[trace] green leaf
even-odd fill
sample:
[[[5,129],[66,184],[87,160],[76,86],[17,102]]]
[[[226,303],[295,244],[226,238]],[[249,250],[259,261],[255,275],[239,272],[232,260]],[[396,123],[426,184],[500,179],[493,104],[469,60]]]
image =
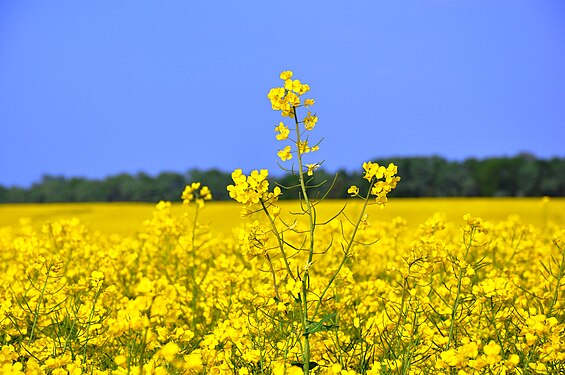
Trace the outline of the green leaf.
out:
[[[322,331],[326,331],[337,327],[339,326],[335,324],[334,320],[337,314],[338,313],[332,313],[323,317],[320,321],[316,322],[312,322],[307,325],[306,330],[304,334],[305,336],[311,334]]]

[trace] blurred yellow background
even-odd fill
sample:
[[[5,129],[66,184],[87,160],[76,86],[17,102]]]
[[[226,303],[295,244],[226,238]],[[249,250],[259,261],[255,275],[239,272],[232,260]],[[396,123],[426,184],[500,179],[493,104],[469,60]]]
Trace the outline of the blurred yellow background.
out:
[[[462,220],[462,216],[466,213],[494,222],[506,219],[511,215],[517,215],[526,223],[542,226],[545,222],[550,221],[565,227],[565,198],[553,198],[548,201],[538,198],[423,198],[407,199],[391,198],[384,210],[372,205],[368,210],[369,222],[387,221],[399,216],[406,220],[409,228],[415,228],[436,212],[445,214],[445,219],[456,223]],[[39,229],[47,222],[62,219],[76,218],[92,230],[107,234],[131,235],[139,231],[144,220],[150,219],[154,208],[154,204],[142,203],[62,203],[60,204],[8,204],[0,205],[0,226],[17,226],[21,218],[28,218],[34,228]],[[199,223],[209,224],[211,232],[230,236],[232,229],[241,224],[240,206],[233,202],[209,202],[200,213]],[[345,213],[354,214],[360,207],[360,201],[352,200],[327,200],[318,205],[318,223],[329,219],[346,204]],[[290,213],[299,211],[300,207],[297,201],[280,201],[281,211],[289,219]],[[190,217],[194,208],[183,206],[179,203],[173,205],[173,212],[180,214],[187,211]]]

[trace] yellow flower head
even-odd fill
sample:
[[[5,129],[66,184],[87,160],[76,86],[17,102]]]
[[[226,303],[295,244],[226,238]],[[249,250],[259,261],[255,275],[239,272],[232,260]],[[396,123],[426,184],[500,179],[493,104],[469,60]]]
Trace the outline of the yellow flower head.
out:
[[[195,203],[199,207],[204,207],[204,201],[211,200],[212,196],[210,189],[206,186],[201,186],[201,182],[194,182],[186,186],[181,196],[183,203],[188,205]]]
[[[275,131],[280,133],[276,135],[276,139],[279,140],[286,140],[288,137],[290,133],[290,129],[289,128],[285,126],[283,122],[280,122],[278,126],[275,127]]]
[[[387,201],[387,194],[392,190],[396,188],[397,184],[400,180],[400,176],[396,176],[397,170],[397,166],[391,163],[386,168],[377,163],[369,162],[363,162],[364,178],[365,179],[373,183],[370,193],[376,197],[376,202],[382,209]]]
[[[254,210],[253,206],[261,203],[270,205],[276,202],[281,194],[281,190],[278,186],[274,188],[272,192],[269,192],[268,170],[264,169],[259,171],[257,170],[252,171],[249,176],[245,176],[240,169],[236,169],[232,174],[233,185],[228,185],[227,189],[231,198],[244,205],[244,209],[243,213],[252,212]]]
[[[378,179],[383,178],[386,168],[382,166],[381,167],[378,163],[368,162],[364,162],[363,164],[363,168],[365,172],[364,177],[366,180],[370,181],[374,178]]]
[[[310,111],[308,111],[307,115],[304,119],[304,125],[306,130],[312,130],[315,126],[318,120],[318,118],[316,115],[312,115]]]
[[[277,154],[279,158],[283,161],[286,161],[292,159],[291,147],[290,146],[286,146],[285,148],[279,151],[278,152]]]
[[[347,193],[351,195],[352,196],[357,196],[359,192],[359,188],[357,186],[353,185],[347,190]]]
[[[169,362],[172,362],[175,358],[176,355],[180,352],[180,348],[177,344],[173,342],[170,342],[165,345],[159,350],[158,355],[163,358]]]
[[[103,273],[99,271],[93,271],[91,274],[91,285],[96,289],[98,289],[102,284],[104,280],[104,273]]]
[[[282,73],[281,71],[280,78],[281,80],[285,81],[289,79],[293,76],[293,72],[291,71],[283,71]]]
[[[262,255],[265,254],[268,248],[267,243],[269,239],[269,231],[262,226],[260,224],[257,220],[251,223],[247,223],[245,228],[240,229],[239,236],[239,244],[241,252],[247,259],[251,259],[258,255]]]
[[[492,364],[498,363],[501,359],[500,352],[501,352],[501,348],[495,341],[491,341],[486,345],[485,345],[483,349],[484,353],[487,357],[487,363]]]
[[[314,171],[318,169],[320,167],[320,163],[317,163],[313,164],[306,164],[307,170],[307,174],[308,176],[312,176]]]
[[[309,147],[307,139],[303,141],[300,141],[298,144],[298,152],[299,150],[300,154],[305,154],[313,151],[317,151],[314,149]]]
[[[271,101],[272,109],[280,111],[284,117],[289,117],[294,115],[294,109],[301,105],[300,96],[309,91],[310,89],[309,85],[303,83],[297,79],[292,80],[293,74],[291,71],[283,71],[280,75],[281,80],[284,82],[282,87],[271,88],[267,96],[270,101]],[[307,105],[310,106],[315,102],[311,99],[307,99]]]

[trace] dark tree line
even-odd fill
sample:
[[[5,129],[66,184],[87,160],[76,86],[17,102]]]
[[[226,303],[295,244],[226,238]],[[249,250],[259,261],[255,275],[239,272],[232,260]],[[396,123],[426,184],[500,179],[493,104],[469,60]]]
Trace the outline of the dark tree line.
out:
[[[462,161],[450,161],[440,157],[401,157],[375,161],[385,165],[392,161],[398,165],[399,174],[402,179],[397,188],[391,195],[396,197],[507,196],[549,196],[560,197],[565,196],[565,158],[539,159],[529,154],[521,154],[514,157],[502,157],[482,159],[469,159]],[[180,201],[180,195],[186,184],[195,181],[200,181],[211,189],[215,200],[225,200],[229,198],[226,187],[231,181],[230,173],[214,169],[205,171],[193,169],[185,173],[163,172],[154,177],[142,172],[133,175],[124,173],[108,177],[102,180],[94,180],[82,178],[67,178],[59,176],[43,176],[42,180],[28,188],[0,186],[0,203],[51,202],[116,202],[120,201],[157,202],[161,200]],[[313,194],[324,194],[332,186],[327,198],[346,198],[349,186],[356,185],[361,188],[367,184],[362,178],[362,170],[353,172],[340,169],[337,173],[330,173],[322,169],[317,171],[308,183],[313,186],[322,185],[313,189]],[[271,181],[284,186],[292,186],[296,184],[296,177],[288,174]],[[298,197],[298,189],[283,191],[283,199],[294,199]]]

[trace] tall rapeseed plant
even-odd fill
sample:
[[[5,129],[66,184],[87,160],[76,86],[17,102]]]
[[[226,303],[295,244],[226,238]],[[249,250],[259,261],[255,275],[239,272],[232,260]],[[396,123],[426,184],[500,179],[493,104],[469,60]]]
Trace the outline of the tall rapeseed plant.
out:
[[[248,257],[264,257],[272,277],[274,302],[283,304],[283,310],[288,309],[299,313],[284,315],[299,327],[298,340],[301,358],[290,363],[301,368],[305,375],[318,364],[311,360],[311,336],[318,332],[337,329],[338,316],[336,311],[321,312],[327,299],[326,295],[347,260],[352,257],[358,230],[365,225],[367,220],[366,209],[371,202],[383,207],[387,200],[387,195],[398,184],[397,167],[391,163],[387,168],[371,162],[363,163],[364,177],[369,183],[367,193],[361,196],[359,187],[351,186],[348,191],[354,197],[362,198],[364,202],[356,220],[345,219],[354,227],[351,231],[345,232],[341,222],[341,260],[321,290],[314,294],[311,281],[312,270],[319,258],[325,255],[333,244],[333,238],[323,238],[319,242],[316,236],[317,228],[328,224],[343,214],[343,209],[327,222],[319,223],[315,208],[324,198],[318,199],[311,197],[312,181],[312,177],[322,162],[306,163],[306,155],[319,150],[320,142],[312,142],[311,135],[318,122],[318,116],[310,110],[316,102],[312,98],[304,99],[303,95],[310,91],[310,86],[293,77],[293,71],[283,71],[280,75],[283,85],[271,89],[267,95],[273,109],[280,112],[283,118],[275,127],[276,139],[284,143],[276,154],[282,162],[292,162],[292,168],[280,167],[291,172],[297,177],[297,185],[289,187],[276,186],[270,191],[267,170],[255,170],[246,176],[240,168],[231,173],[234,184],[227,187],[230,197],[243,205],[242,215],[251,217],[262,214],[266,225],[255,219],[241,231],[239,238],[242,253]],[[277,201],[283,193],[281,187],[288,190],[298,189],[299,209],[296,214],[305,217],[306,229],[301,228],[297,220],[290,223],[282,219]],[[288,292],[283,296],[280,290],[283,286]],[[282,260],[280,269],[277,263]]]

